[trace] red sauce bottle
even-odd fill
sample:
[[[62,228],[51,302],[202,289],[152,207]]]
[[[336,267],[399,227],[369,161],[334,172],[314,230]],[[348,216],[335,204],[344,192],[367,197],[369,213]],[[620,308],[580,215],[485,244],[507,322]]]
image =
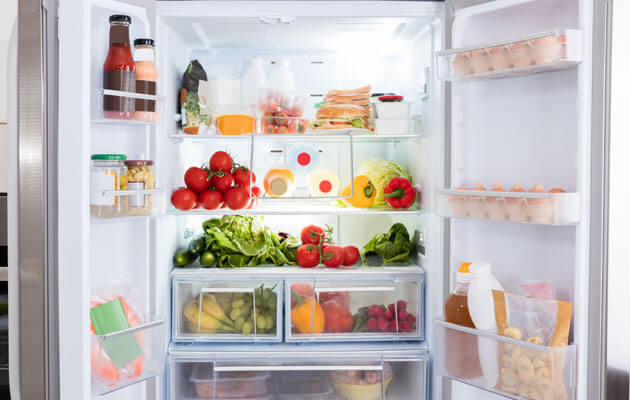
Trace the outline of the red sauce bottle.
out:
[[[124,15],[111,15],[109,19],[110,25],[109,50],[104,64],[103,83],[104,89],[109,89],[135,93],[136,89],[136,67],[132,56],[129,38],[129,26],[131,23],[131,17]],[[133,119],[135,111],[135,99],[127,97],[120,96],[104,95],[104,118]]]

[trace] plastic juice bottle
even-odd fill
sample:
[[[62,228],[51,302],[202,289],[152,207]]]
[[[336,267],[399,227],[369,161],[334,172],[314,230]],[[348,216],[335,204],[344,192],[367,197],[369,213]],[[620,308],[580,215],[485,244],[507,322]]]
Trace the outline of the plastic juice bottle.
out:
[[[295,178],[293,172],[288,168],[284,166],[279,166],[269,170],[265,176],[264,181],[264,189],[266,193],[273,197],[290,197],[293,195]]]
[[[136,68],[136,93],[152,95],[156,95],[156,85],[159,74],[154,62],[154,40],[144,38],[134,39],[134,52]],[[156,109],[155,100],[135,99],[135,113],[134,117],[136,120],[149,121],[155,121],[159,118]]]
[[[132,57],[129,39],[129,26],[131,23],[131,17],[124,15],[111,15],[109,19],[110,27],[109,44],[109,48],[103,69],[103,88],[108,89],[127,92],[136,92],[136,66]],[[135,99],[131,97],[104,95],[104,118],[130,119],[134,119],[135,105]]]
[[[478,351],[477,336],[451,329],[445,329],[446,366],[449,374],[453,377],[461,379],[469,379],[477,377],[481,375],[481,369]],[[467,298],[469,285],[471,277],[469,271],[469,267],[470,263],[462,263],[456,275],[456,285],[454,291],[450,294],[445,303],[445,320],[448,322],[474,329],[475,327],[469,312]]]

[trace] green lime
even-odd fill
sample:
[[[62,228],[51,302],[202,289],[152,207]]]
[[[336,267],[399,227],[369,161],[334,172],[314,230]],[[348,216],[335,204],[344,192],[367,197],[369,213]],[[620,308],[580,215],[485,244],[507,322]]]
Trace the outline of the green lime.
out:
[[[182,250],[177,251],[174,257],[174,261],[175,265],[180,266],[185,266],[191,264],[196,260],[197,256],[188,250],[184,249]]]
[[[210,251],[206,251],[201,254],[200,259],[200,263],[202,267],[210,267],[214,265],[216,261],[216,258],[214,254]]]

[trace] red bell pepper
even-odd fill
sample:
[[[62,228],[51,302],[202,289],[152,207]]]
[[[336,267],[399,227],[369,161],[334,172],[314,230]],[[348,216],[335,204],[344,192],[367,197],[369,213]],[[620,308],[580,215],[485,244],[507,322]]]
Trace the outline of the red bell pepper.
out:
[[[410,181],[403,177],[393,177],[384,188],[384,198],[388,205],[393,208],[408,208],[415,203],[416,192]]]

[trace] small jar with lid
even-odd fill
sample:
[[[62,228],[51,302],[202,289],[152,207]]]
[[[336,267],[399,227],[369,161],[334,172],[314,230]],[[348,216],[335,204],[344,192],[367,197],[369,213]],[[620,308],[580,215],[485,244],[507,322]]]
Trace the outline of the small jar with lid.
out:
[[[155,43],[153,39],[145,38],[139,38],[134,41],[134,60],[136,67],[136,93],[148,95],[156,95],[157,91],[157,82],[159,74],[154,62],[154,49]],[[134,117],[136,120],[154,122],[159,118],[155,100],[141,99],[135,99],[135,113]]]
[[[155,189],[155,178],[153,172],[153,160],[127,160],[125,164],[127,168],[127,175],[121,187],[124,190],[132,191],[137,190],[142,190]],[[131,194],[127,196],[127,215],[152,215],[154,210],[154,200],[151,194],[142,193],[137,195]]]
[[[127,168],[124,163],[127,156],[120,154],[94,154],[91,158],[90,185],[90,215],[98,217],[114,217],[126,215],[125,202],[121,201],[121,197],[105,191],[114,191],[121,190],[121,183],[127,172]]]

